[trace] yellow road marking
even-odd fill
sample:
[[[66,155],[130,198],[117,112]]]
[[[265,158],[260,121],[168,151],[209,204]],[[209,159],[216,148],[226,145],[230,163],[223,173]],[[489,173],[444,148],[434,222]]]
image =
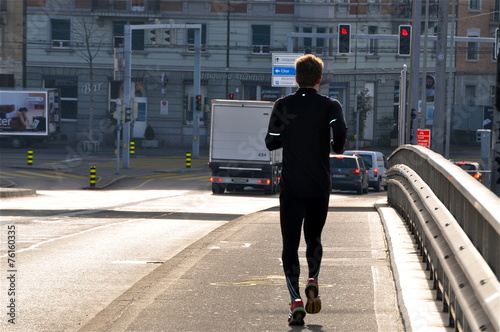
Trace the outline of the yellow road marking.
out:
[[[39,177],[41,176],[44,177],[54,178],[58,179],[61,177],[59,176],[54,176],[46,174],[41,173],[43,172],[37,173],[26,171],[19,171],[17,172],[31,175],[35,175]]]
[[[262,285],[279,285],[281,286],[285,284],[285,276],[270,275],[268,276],[260,276],[248,277],[246,281],[234,282],[218,282],[210,283],[211,286],[235,286],[244,287]],[[322,288],[330,288],[334,286],[330,284],[320,284],[319,286]],[[301,288],[307,285],[304,283],[300,283]]]
[[[54,171],[47,171],[45,172],[49,173],[66,177],[71,177],[79,179],[87,179],[88,177],[80,175],[77,175],[66,173]]]
[[[173,175],[176,173],[162,173],[160,174],[148,175],[136,177],[136,178],[140,179],[155,178],[162,177],[168,175]]]
[[[1,172],[0,173],[0,174],[5,175],[16,177],[33,178],[37,178],[34,176],[22,175],[17,173]]]

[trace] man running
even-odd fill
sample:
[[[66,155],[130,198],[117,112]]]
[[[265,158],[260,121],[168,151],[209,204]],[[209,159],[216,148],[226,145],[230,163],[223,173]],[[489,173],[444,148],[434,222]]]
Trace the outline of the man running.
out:
[[[298,58],[295,64],[296,70],[296,79],[299,89],[294,93],[277,100],[273,108],[265,141],[269,150],[283,148],[283,167],[281,180],[280,205],[280,222],[283,245],[282,256],[283,267],[291,300],[290,311],[288,321],[289,325],[303,325],[306,313],[315,314],[321,310],[321,301],[319,296],[318,279],[323,251],[321,240],[321,235],[326,219],[331,189],[329,153],[331,146],[336,154],[343,153],[347,130],[340,102],[318,93],[324,66],[322,60],[310,54]],[[306,245],[306,256],[308,267],[308,278],[305,290],[307,301],[305,308],[299,292],[300,267],[298,253],[302,228],[303,226]],[[331,142],[330,130],[334,134]]]

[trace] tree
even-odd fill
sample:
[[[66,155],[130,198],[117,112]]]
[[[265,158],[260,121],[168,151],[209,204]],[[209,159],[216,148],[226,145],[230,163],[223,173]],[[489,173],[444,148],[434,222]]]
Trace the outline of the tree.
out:
[[[372,96],[370,96],[368,88],[363,90],[358,93],[357,106],[357,111],[359,114],[359,136],[360,138],[364,138],[364,132],[366,124],[367,113],[371,111],[372,109]]]
[[[76,23],[77,23],[73,30],[75,43],[80,47],[75,48],[78,55],[87,62],[89,69],[89,132],[88,134],[89,140],[93,140],[94,132],[93,134],[94,98],[95,89],[94,76],[94,61],[101,49],[106,39],[104,31],[99,29],[96,19],[93,17],[75,16]]]

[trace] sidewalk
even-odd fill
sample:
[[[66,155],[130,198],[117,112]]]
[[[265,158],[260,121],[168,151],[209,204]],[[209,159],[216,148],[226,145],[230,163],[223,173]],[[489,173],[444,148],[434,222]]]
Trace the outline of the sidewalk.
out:
[[[304,327],[288,326],[287,321],[289,297],[280,263],[281,245],[278,207],[272,208],[233,220],[199,240],[159,267],[118,298],[80,329],[80,331],[205,331],[209,332],[236,331],[402,331],[411,329],[415,331],[452,331],[442,327],[443,321],[433,304],[431,291],[420,288],[421,284],[414,278],[421,278],[420,267],[413,243],[407,232],[392,226],[393,234],[386,239],[383,224],[375,207],[369,203],[339,199],[332,196],[328,218],[323,235],[324,254],[320,278],[320,289],[323,307],[319,315],[306,315]],[[406,262],[391,265],[389,247],[398,249]],[[307,267],[303,241],[299,252],[302,270],[301,277],[305,283]],[[405,280],[394,281],[393,270],[397,277]],[[394,245],[403,241],[403,246]],[[303,293],[305,284],[300,286]],[[392,210],[380,204],[382,208]]]
[[[149,174],[153,172],[189,172],[207,169],[208,153],[205,149],[200,149],[198,158],[191,157],[191,164],[189,169],[186,164],[186,152],[179,149],[168,148],[148,149],[141,148],[136,150],[134,154],[130,155],[128,168],[124,168],[123,155],[119,157],[118,164],[114,149],[110,147],[101,148],[99,152],[78,152],[64,145],[53,145],[35,150],[34,161],[30,167],[25,161],[25,150],[19,151],[20,155],[19,161],[15,161],[10,167],[18,169],[43,170],[56,171],[78,175],[89,176],[91,167],[95,167],[97,179],[95,187],[88,186],[81,189],[104,189],[116,182],[131,177]],[[35,191],[21,188],[16,188],[16,184],[7,179],[0,178],[0,197],[15,197],[35,194]],[[39,160],[43,157],[43,161]]]

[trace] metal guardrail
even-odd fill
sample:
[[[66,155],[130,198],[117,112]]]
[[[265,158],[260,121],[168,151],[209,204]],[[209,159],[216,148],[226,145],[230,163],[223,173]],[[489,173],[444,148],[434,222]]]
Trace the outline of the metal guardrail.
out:
[[[428,149],[418,146],[405,145],[400,147],[389,157],[388,184],[388,201],[400,214],[407,223],[415,237],[436,289],[438,299],[443,301],[443,311],[449,313],[450,326],[454,326],[457,331],[500,331],[500,285],[498,279],[500,267],[500,199],[485,187],[461,169],[444,158]]]

